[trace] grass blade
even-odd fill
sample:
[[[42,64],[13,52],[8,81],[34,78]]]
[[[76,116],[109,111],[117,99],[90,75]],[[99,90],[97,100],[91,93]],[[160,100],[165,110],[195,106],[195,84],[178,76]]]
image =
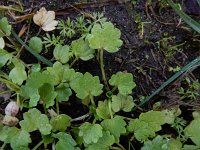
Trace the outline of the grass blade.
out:
[[[197,0],[198,5],[200,6],[200,0]]]
[[[39,60],[43,62],[44,63],[49,66],[53,66],[53,64],[48,60],[34,51],[23,42],[14,31],[11,31],[11,32],[18,42],[26,48],[24,49],[26,49]]]
[[[171,0],[166,0],[168,3],[176,12],[189,26],[199,33],[200,33],[200,24],[193,19],[178,8],[175,3]],[[200,0],[197,0],[198,3],[200,3]]]
[[[142,106],[146,103],[153,97],[157,94],[167,86],[174,81],[181,75],[185,72],[192,68],[193,67],[199,64],[200,64],[200,56],[198,57],[192,61],[187,65],[184,67],[178,72],[171,77],[165,82],[155,91],[142,102],[137,106]],[[172,0],[166,0],[169,4],[183,20],[192,28],[199,33],[200,33],[200,24],[194,20],[189,16],[179,9],[176,5]],[[197,0],[197,1],[200,6],[200,0]]]

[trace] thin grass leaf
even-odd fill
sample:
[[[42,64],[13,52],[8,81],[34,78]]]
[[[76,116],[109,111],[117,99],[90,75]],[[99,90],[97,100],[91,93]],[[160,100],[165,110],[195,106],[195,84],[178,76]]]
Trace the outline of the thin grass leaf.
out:
[[[189,16],[179,9],[175,3],[171,0],[166,0],[168,3],[176,12],[189,26],[199,33],[200,33],[200,24],[194,20]],[[197,1],[200,5],[200,0],[198,0]]]
[[[44,63],[49,66],[53,66],[53,64],[48,60],[34,51],[23,42],[13,30],[11,32],[18,42],[22,45],[33,55],[39,60],[43,62]]]
[[[200,0],[197,0],[198,5],[200,6]]]
[[[192,61],[187,65],[184,67],[178,72],[171,77],[165,82],[155,91],[148,97],[142,102],[137,106],[142,106],[146,103],[153,97],[157,94],[172,82],[176,80],[179,76],[185,72],[190,70],[192,68],[192,70],[196,69],[192,67],[197,66],[196,67],[200,64],[200,56],[198,57]]]

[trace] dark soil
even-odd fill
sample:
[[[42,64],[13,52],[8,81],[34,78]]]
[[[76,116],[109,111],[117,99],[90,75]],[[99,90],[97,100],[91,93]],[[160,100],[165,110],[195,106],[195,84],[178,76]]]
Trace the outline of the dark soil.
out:
[[[105,53],[104,56],[104,61],[108,80],[114,72],[123,71],[131,72],[134,76],[137,86],[134,90],[133,97],[138,100],[140,96],[148,96],[172,75],[174,74],[168,71],[169,67],[184,66],[199,55],[200,49],[200,41],[199,36],[194,33],[183,21],[179,22],[180,20],[176,13],[169,7],[156,1],[152,1],[151,5],[147,4],[147,0],[139,0],[135,6],[130,2],[125,3],[113,0],[109,0],[104,3],[100,0],[96,2],[80,5],[79,9],[85,12],[103,12],[106,17],[120,29],[122,33],[121,38],[123,41],[123,45],[119,52],[113,54]],[[35,0],[34,3],[27,0],[23,0],[23,4],[25,5],[25,9],[32,9],[32,11],[36,10],[40,7],[44,6],[49,10],[55,10],[57,13],[57,18],[65,19],[68,17],[75,18],[80,13],[69,6],[81,1],[57,0]],[[180,102],[180,98],[176,93],[176,89],[180,87],[181,78],[169,86],[142,108],[143,111],[152,109],[153,104],[158,101],[162,101],[162,107],[168,108],[169,107],[173,107],[179,105],[184,105],[183,113],[187,114],[189,106],[196,105],[198,110],[200,107],[200,98],[193,104],[189,104]],[[79,101],[75,101],[71,99],[69,103],[61,106],[60,111],[67,114],[73,118],[83,115],[88,112],[88,109],[83,106]],[[74,66],[79,72],[90,72],[91,74],[101,76],[99,65],[95,58],[87,62],[79,61]],[[183,5],[188,14],[196,15],[192,18],[199,19],[200,9],[194,4],[194,0],[185,0]],[[27,63],[37,62],[33,56],[27,52],[23,52],[21,58]],[[188,74],[189,77],[193,79],[199,79],[200,75],[199,67],[192,74]],[[16,32],[18,32],[24,24],[28,24],[30,21],[25,21],[15,25]],[[182,45],[173,51],[173,54],[169,56],[165,55],[170,53],[169,48],[176,45]],[[166,37],[171,38],[167,43],[167,47],[164,46],[165,43],[160,42],[161,46],[157,43]],[[33,24],[31,24],[31,29],[36,28],[29,37],[34,35],[38,32],[37,27]],[[50,52],[42,54],[51,60],[52,55],[52,51],[48,51]],[[7,5],[12,3],[6,0],[2,0],[1,4]],[[127,143],[128,137],[124,137],[124,147],[127,148]],[[141,35],[142,29],[139,27],[143,21],[144,27],[143,35]],[[130,117],[137,116],[137,114],[127,113],[126,115]],[[136,24],[136,16],[139,16],[140,22]]]

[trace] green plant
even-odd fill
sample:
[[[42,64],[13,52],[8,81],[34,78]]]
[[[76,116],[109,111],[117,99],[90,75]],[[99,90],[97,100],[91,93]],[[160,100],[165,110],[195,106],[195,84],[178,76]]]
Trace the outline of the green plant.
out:
[[[16,53],[10,52],[5,49],[0,49],[0,67],[8,66],[9,72],[1,72],[0,79],[12,92],[12,97],[18,105],[20,109],[20,115],[15,116],[9,115],[5,115],[0,126],[0,141],[3,142],[1,149],[6,149],[8,144],[13,150],[29,150],[32,143],[31,149],[46,149],[50,146],[52,149],[61,150],[67,149],[72,150],[77,150],[81,149],[92,150],[126,149],[121,143],[121,136],[130,135],[129,144],[137,142],[143,145],[142,149],[177,149],[191,147],[199,147],[198,135],[194,135],[199,129],[199,112],[194,112],[194,119],[183,130],[184,123],[177,118],[180,114],[180,110],[174,109],[154,110],[142,113],[138,116],[131,118],[125,116],[126,112],[133,113],[136,108],[137,104],[131,94],[136,86],[132,73],[118,72],[114,74],[107,80],[106,72],[104,68],[104,51],[111,53],[117,52],[122,44],[122,40],[120,39],[121,33],[113,24],[105,19],[102,14],[96,14],[90,21],[85,32],[84,18],[77,19],[78,25],[75,27],[80,28],[81,35],[76,39],[70,43],[64,43],[64,37],[60,36],[56,36],[52,32],[52,37],[47,34],[43,41],[38,37],[32,38],[28,47],[13,31],[11,32],[19,43],[25,47],[30,52],[43,64],[26,64],[18,57],[16,57]],[[83,73],[73,68],[73,64],[79,59],[87,61],[96,57],[98,58],[102,75],[102,81],[99,76],[95,76],[88,72]],[[70,104],[70,101],[76,101],[88,108],[88,113],[77,118],[72,118],[59,109],[61,104]],[[178,138],[173,138],[169,135],[159,135],[165,124],[172,126],[184,136],[190,138],[195,145],[188,145],[180,142]],[[42,49],[44,43],[47,50],[53,47],[53,57],[52,62],[38,54]],[[7,22],[0,28],[6,37],[10,35],[10,27]],[[37,144],[33,146],[33,136],[35,132],[38,135]],[[144,97],[140,97],[140,101],[144,103]],[[39,41],[40,45],[35,47],[35,43]],[[4,30],[5,26],[9,27],[8,31]]]
[[[189,100],[193,101],[198,99],[199,96],[200,84],[198,80],[191,82],[189,78],[187,78],[183,81],[185,81],[185,85],[188,87],[185,88],[181,87],[177,89],[177,93],[181,96],[181,99],[185,100]]]

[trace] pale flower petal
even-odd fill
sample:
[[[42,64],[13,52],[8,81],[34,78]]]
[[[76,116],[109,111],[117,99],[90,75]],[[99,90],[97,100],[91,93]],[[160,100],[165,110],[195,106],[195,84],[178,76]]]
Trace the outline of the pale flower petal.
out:
[[[3,38],[1,36],[0,41],[0,49],[3,49],[5,46],[5,42]]]
[[[56,27],[58,23],[58,21],[54,21],[56,20],[53,21],[50,23],[44,26],[42,26],[42,29],[45,31],[51,31],[55,29],[55,25]]]
[[[55,25],[56,27],[58,23],[59,22],[55,20],[55,12],[53,11],[48,11],[43,7],[34,15],[33,19],[34,23],[41,27],[43,27],[41,28],[45,31],[51,31],[55,29]]]

